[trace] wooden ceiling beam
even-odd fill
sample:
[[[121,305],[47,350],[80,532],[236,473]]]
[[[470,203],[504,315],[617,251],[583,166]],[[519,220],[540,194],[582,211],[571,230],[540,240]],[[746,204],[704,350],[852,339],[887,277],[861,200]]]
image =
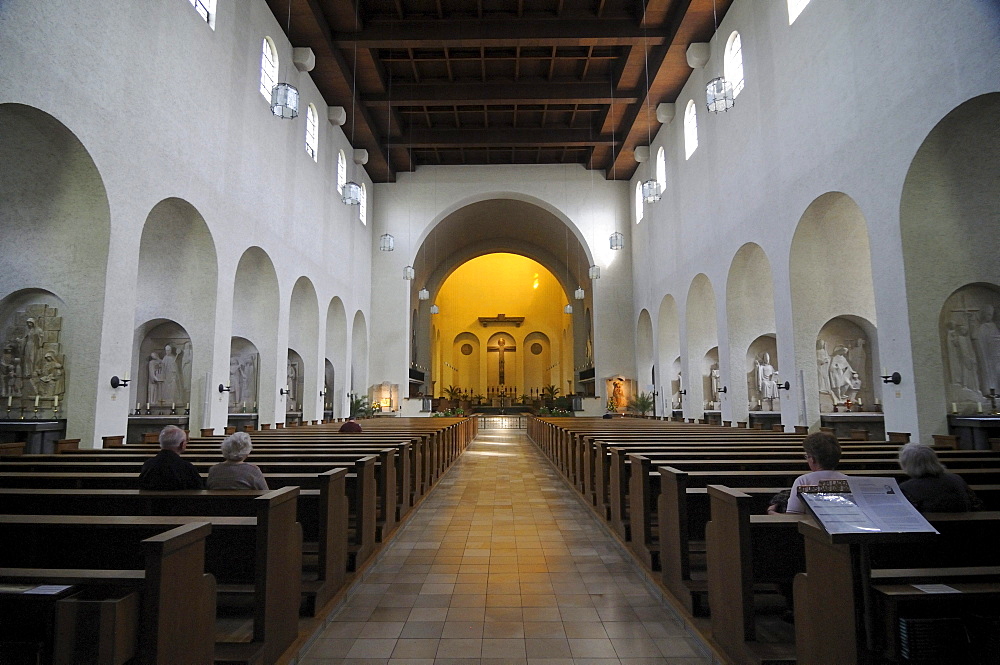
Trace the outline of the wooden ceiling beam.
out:
[[[462,146],[473,148],[502,148],[540,146],[551,147],[591,147],[599,145],[612,145],[611,135],[595,135],[588,129],[522,128],[458,129],[428,129],[415,127],[409,132],[405,142],[408,147],[421,149],[434,148],[456,148]]]
[[[438,84],[410,84],[393,82],[391,98],[387,93],[373,94],[365,92],[364,99],[369,106],[423,106],[479,104],[611,104],[611,87],[606,83],[521,83],[515,86],[503,83],[491,83],[470,85]],[[614,97],[615,103],[633,104],[645,98],[645,88],[617,92]]]
[[[647,28],[646,32],[631,19],[544,20],[538,19],[501,20],[496,19],[453,19],[448,21],[428,20],[384,21],[373,20],[368,22],[363,30],[355,32],[338,32],[333,35],[334,42],[342,48],[353,47],[355,43],[361,48],[417,48],[523,46],[609,46],[642,44],[644,37],[650,45],[665,43],[666,38],[659,30]]]

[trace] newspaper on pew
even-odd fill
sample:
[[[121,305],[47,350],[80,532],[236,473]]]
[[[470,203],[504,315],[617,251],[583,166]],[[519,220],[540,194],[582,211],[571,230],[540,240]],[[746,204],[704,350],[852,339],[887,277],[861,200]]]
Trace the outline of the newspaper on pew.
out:
[[[826,481],[816,486],[799,486],[799,494],[822,527],[830,534],[859,533],[939,533],[903,495],[895,479],[891,477],[852,477],[845,480]]]

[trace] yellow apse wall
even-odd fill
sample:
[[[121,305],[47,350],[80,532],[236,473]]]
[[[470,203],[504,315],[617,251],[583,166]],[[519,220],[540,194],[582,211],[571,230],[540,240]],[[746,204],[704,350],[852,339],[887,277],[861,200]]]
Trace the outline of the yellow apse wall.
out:
[[[572,354],[572,316],[565,314],[563,308],[569,300],[558,281],[549,270],[539,263],[523,256],[505,253],[494,253],[475,258],[458,267],[444,282],[435,300],[441,312],[433,317],[434,343],[432,361],[435,372],[435,394],[439,397],[448,385],[455,385],[474,394],[487,394],[488,387],[497,385],[497,352],[487,352],[489,346],[496,347],[496,334],[509,333],[507,347],[516,346],[513,358],[506,352],[505,385],[521,394],[551,383],[562,386],[571,378]],[[519,328],[509,324],[484,327],[478,322],[478,317],[494,317],[502,313],[509,317],[524,317],[524,322]],[[570,373],[563,377],[563,367],[568,367]]]

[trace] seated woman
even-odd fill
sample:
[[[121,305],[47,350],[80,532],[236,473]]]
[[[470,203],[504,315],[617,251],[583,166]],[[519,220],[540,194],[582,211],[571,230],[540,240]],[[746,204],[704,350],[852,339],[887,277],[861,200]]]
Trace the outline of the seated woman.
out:
[[[269,489],[261,471],[258,466],[244,462],[252,450],[252,443],[249,435],[244,432],[237,432],[222,440],[221,451],[225,461],[210,467],[207,484],[209,490],[224,489],[252,489],[265,490]]]
[[[957,475],[946,471],[932,448],[918,443],[908,443],[899,450],[898,460],[900,467],[910,478],[899,485],[906,498],[922,513],[929,512],[964,512],[979,509],[982,504],[963,479]]]
[[[806,507],[803,501],[798,496],[798,486],[816,485],[821,481],[829,480],[846,479],[845,475],[835,470],[841,456],[841,448],[835,436],[825,432],[817,432],[807,436],[803,441],[805,456],[810,472],[799,476],[793,483],[785,512],[792,514],[806,514]],[[769,513],[774,512],[769,507]]]

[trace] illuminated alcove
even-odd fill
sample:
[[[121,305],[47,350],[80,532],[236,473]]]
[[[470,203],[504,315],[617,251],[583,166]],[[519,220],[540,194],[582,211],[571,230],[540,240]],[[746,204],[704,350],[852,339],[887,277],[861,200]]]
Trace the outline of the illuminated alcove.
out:
[[[435,299],[440,313],[433,315],[434,338],[441,341],[432,345],[432,363],[436,370],[435,395],[441,395],[448,386],[454,386],[471,395],[493,396],[504,392],[513,397],[538,391],[548,385],[556,385],[565,395],[573,377],[573,317],[563,311],[570,298],[559,281],[543,264],[523,256],[509,253],[490,253],[471,259],[455,269],[443,283]]]

